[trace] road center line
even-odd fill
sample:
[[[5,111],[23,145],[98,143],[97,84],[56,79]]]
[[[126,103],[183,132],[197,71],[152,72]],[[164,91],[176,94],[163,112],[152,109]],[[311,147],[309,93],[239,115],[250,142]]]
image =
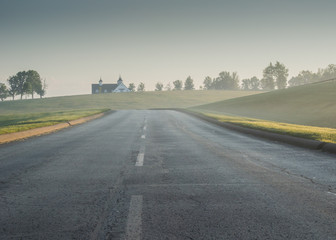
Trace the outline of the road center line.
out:
[[[144,160],[144,153],[140,152],[137,157],[136,163],[135,166],[143,166]]]
[[[145,149],[146,148],[144,142],[143,142],[140,147],[140,148],[137,158],[135,165],[136,166],[143,166],[144,163]],[[143,136],[145,136],[144,134]]]
[[[143,128],[144,132],[145,130],[146,132],[147,126],[146,124]]]
[[[336,196],[336,193],[330,192],[326,192],[329,194]]]
[[[127,222],[126,231],[126,240],[130,240],[130,239],[134,240],[141,239],[142,229],[142,214],[143,196],[141,195],[132,195],[131,199],[130,204]]]

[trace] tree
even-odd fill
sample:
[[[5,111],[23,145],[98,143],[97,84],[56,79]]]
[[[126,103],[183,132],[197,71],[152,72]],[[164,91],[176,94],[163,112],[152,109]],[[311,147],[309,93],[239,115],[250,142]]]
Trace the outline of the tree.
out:
[[[171,91],[171,86],[170,82],[166,85],[165,90],[167,91]]]
[[[213,81],[211,77],[207,76],[207,78],[206,76],[203,82],[204,88],[204,89],[208,90],[212,89]]]
[[[260,80],[255,76],[250,79],[250,84],[251,90],[259,90],[260,84]]]
[[[24,73],[27,75],[26,80],[26,81],[24,84],[24,88],[26,93],[31,94],[33,100],[34,96],[34,92],[38,93],[38,94],[43,92],[43,88],[41,80],[39,73],[34,70],[30,70]]]
[[[250,79],[243,79],[242,82],[242,90],[247,91],[251,89],[250,84]]]
[[[183,82],[181,80],[177,80],[173,82],[174,88],[174,90],[181,90],[183,86]]]
[[[134,83],[130,83],[128,89],[132,92],[136,91],[135,90],[135,84]]]
[[[259,90],[260,82],[260,80],[255,76],[250,79],[246,79],[242,80],[242,89],[245,90]]]
[[[277,88],[279,89],[283,89],[287,87],[287,84],[288,70],[285,66],[285,65],[277,61],[275,65],[274,66],[274,75],[276,82]]]
[[[38,88],[36,92],[40,97],[41,98],[43,98],[44,95],[45,97],[47,86],[45,78],[42,85],[42,86]]]
[[[28,71],[23,71],[19,72],[15,75],[8,78],[9,90],[8,90],[10,97],[11,95],[14,101],[14,99],[16,95],[20,95],[20,96],[22,100],[23,95],[27,93],[32,95],[32,99],[34,96],[34,92],[38,93],[40,96],[44,96],[46,89],[46,85],[44,81],[44,87],[42,84],[40,76],[38,72],[34,70],[30,70]]]
[[[8,93],[12,98],[14,101],[15,96],[18,95],[19,90],[19,86],[18,79],[16,75],[12,76],[10,76],[7,81],[9,85],[9,88]]]
[[[23,95],[28,91],[28,85],[27,83],[28,75],[26,71],[21,71],[16,74],[18,86],[18,95],[20,95],[20,99],[22,100]]]
[[[163,84],[159,82],[156,84],[156,88],[155,91],[162,91],[163,87]]]
[[[239,78],[237,73],[235,72],[232,73],[224,71],[219,73],[219,77],[215,78],[212,84],[214,89],[220,89],[231,90],[235,90],[239,89]]]
[[[0,97],[1,101],[5,101],[3,100],[6,99],[8,96],[9,95],[8,92],[6,85],[2,83],[0,83]]]
[[[238,90],[239,88],[239,77],[237,73],[238,72],[234,72],[231,74],[230,85],[230,89],[233,90]]]
[[[274,68],[272,63],[270,63],[270,65],[266,67],[263,71],[263,78],[260,83],[263,90],[274,90],[275,86],[274,72]]]
[[[193,80],[190,75],[189,77],[188,75],[188,77],[185,81],[184,86],[184,90],[192,90],[194,89],[194,85]]]
[[[264,69],[263,74],[263,78],[261,81],[261,87],[265,90],[274,90],[276,85],[278,90],[279,89],[283,89],[287,87],[287,84],[288,70],[285,66],[285,65],[277,61],[274,66],[272,63]]]
[[[138,93],[139,92],[141,92],[145,91],[145,84],[141,82],[140,83],[137,88]]]

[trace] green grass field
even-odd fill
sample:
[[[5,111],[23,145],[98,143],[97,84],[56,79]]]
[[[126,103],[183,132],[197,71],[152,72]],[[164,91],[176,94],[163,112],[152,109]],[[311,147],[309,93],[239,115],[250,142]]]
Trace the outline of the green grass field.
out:
[[[140,109],[163,108],[184,108],[217,101],[259,93],[259,92],[227,91],[170,91],[168,92],[152,92],[130,93],[115,94],[115,93],[96,95],[86,95],[59,97],[41,99],[23,100],[10,101],[0,102],[0,134],[8,133],[26,130],[39,127],[53,125],[61,122],[65,122],[97,113],[102,110],[95,109],[110,109],[114,110],[127,109]]]
[[[0,134],[3,134],[16,132],[23,131],[40,127],[55,125],[55,124],[67,122],[84,117],[93,115],[107,111],[109,109],[103,109],[101,110],[81,110],[63,111],[43,113],[30,113],[20,114],[0,115]]]
[[[210,113],[222,115],[238,116],[261,119],[285,123],[321,127],[336,128],[336,80],[327,82],[312,84],[275,91],[249,96],[227,100],[191,108],[194,111]]]
[[[108,108],[113,110],[130,109],[170,108],[185,108],[199,105],[248,95],[255,94],[261,92],[231,91],[198,91],[174,91],[152,92],[119,93],[113,93],[94,95],[83,95],[59,97],[41,99],[9,101],[0,102],[0,115],[9,114],[40,112],[47,112],[84,109],[99,109]]]

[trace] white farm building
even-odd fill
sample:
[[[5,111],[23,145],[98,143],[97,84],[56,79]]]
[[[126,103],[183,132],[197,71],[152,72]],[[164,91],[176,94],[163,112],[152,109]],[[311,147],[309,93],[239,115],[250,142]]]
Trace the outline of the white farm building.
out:
[[[113,84],[103,84],[101,77],[98,84],[92,84],[92,94],[110,93],[129,92],[131,91],[125,86],[121,77],[119,76],[117,83]]]

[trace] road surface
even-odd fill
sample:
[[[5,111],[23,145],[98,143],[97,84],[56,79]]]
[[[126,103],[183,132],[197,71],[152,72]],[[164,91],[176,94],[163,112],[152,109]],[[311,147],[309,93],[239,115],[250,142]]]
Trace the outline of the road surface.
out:
[[[236,133],[175,111],[119,111],[94,121],[49,135],[0,146],[0,239],[325,239],[336,239],[336,155],[291,146]]]

